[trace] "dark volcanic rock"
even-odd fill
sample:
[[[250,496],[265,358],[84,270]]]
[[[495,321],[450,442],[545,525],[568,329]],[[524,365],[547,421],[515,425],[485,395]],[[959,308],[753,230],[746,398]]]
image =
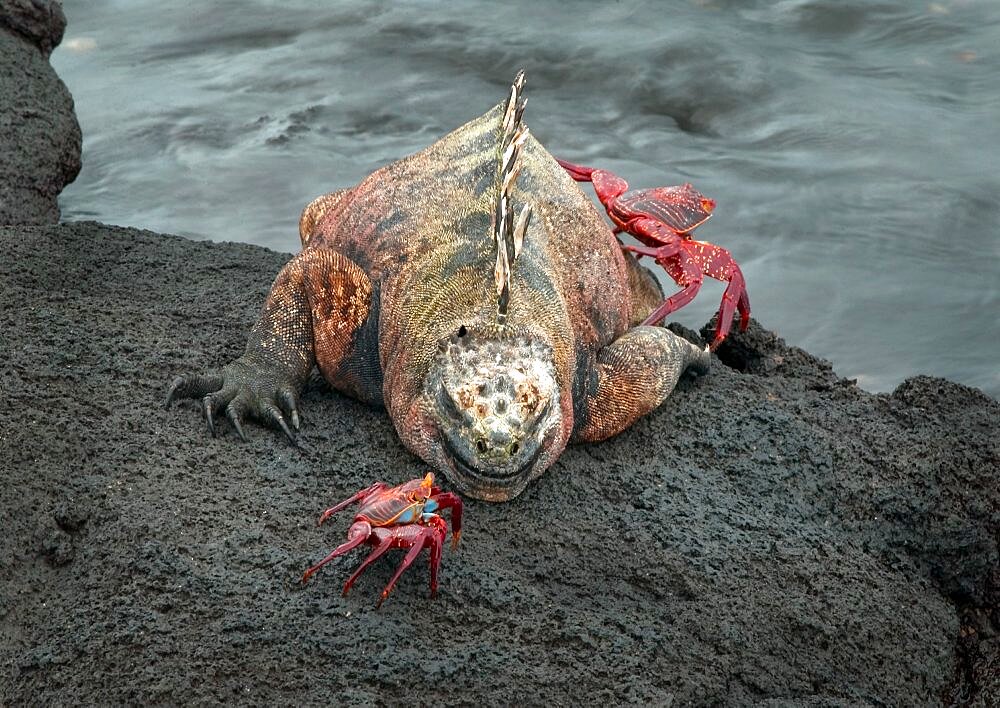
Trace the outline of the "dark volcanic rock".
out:
[[[60,2],[49,0],[0,0],[0,25],[8,28],[16,32],[38,47],[47,58],[52,51],[62,40],[66,25],[66,18]]]
[[[195,703],[224,700],[258,704],[407,702],[420,701],[522,703],[871,704],[912,705],[971,698],[984,706],[997,699],[996,616],[1000,498],[997,440],[1000,404],[972,389],[925,376],[909,380],[890,395],[871,395],[835,376],[829,366],[755,325],[724,349],[709,376],[684,382],[664,406],[612,441],[569,449],[555,467],[514,502],[498,505],[469,501],[462,549],[445,555],[440,596],[429,600],[424,559],[405,576],[381,611],[372,605],[396,563],[379,561],[344,599],[339,589],[354,563],[332,563],[305,589],[297,583],[302,570],[343,539],[347,517],[317,529],[317,512],[376,479],[398,482],[420,474],[425,466],[402,448],[385,414],[318,387],[304,397],[306,452],[290,448],[277,433],[253,425],[246,445],[227,428],[210,438],[193,402],[164,411],[160,401],[173,374],[219,365],[238,355],[272,278],[287,257],[252,246],[208,243],[84,223],[0,230],[0,332],[0,458],[4,482],[0,487],[0,703]]]
[[[58,196],[64,186],[75,179],[80,169],[81,135],[70,94],[49,64],[46,58],[62,37],[66,22],[60,4],[49,0],[0,0],[0,224],[38,224],[53,223],[59,220]]]

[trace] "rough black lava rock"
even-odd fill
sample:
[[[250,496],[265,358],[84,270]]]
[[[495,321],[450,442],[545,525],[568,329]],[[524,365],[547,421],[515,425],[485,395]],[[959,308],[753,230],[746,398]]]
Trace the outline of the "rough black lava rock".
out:
[[[47,60],[52,50],[61,41],[66,22],[60,3],[49,0],[0,0],[0,224],[38,224],[55,223],[60,218],[57,198],[64,186],[75,179],[81,167],[81,131],[75,115],[72,97]]]
[[[270,282],[288,256],[245,245],[208,243],[91,223],[0,229],[0,391],[0,516],[0,703],[57,702],[76,697],[92,703],[238,701],[254,704],[408,702],[417,684],[426,700],[548,703],[617,702],[814,705],[921,704],[970,699],[984,706],[996,699],[998,532],[1000,528],[999,403],[975,390],[932,377],[911,378],[890,394],[870,395],[756,323],[724,349],[709,376],[684,381],[663,407],[609,442],[570,448],[553,469],[511,504],[469,502],[462,548],[445,556],[440,596],[428,599],[425,561],[409,572],[379,612],[372,605],[396,563],[378,562],[345,599],[339,593],[353,562],[332,563],[306,588],[297,583],[302,571],[343,539],[347,518],[317,529],[318,511],[376,479],[398,482],[422,473],[424,466],[401,446],[386,415],[318,386],[305,395],[304,452],[289,447],[277,432],[254,426],[245,445],[227,428],[210,438],[193,402],[162,409],[167,383],[176,372],[205,369],[237,356]]]
[[[66,25],[66,18],[60,2],[49,0],[0,0],[0,25],[5,27],[21,35],[40,50],[47,59],[52,51],[62,40]]]

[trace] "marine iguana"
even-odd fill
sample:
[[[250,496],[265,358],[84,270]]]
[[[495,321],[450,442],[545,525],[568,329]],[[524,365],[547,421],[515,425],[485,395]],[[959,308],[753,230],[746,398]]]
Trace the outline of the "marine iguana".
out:
[[[299,222],[303,250],[279,272],[242,356],[214,374],[176,377],[166,399],[199,398],[211,433],[221,410],[244,441],[243,420],[248,416],[280,427],[293,442],[299,423],[297,398],[315,365],[333,387],[364,402],[385,406],[404,445],[443,473],[460,492],[489,501],[511,500],[555,462],[569,441],[600,441],[621,431],[665,400],[686,368],[706,373],[711,354],[664,328],[639,324],[665,301],[656,277],[623,248],[601,214],[565,170],[524,126],[523,71],[514,82],[507,100],[421,151],[375,171],[356,186],[319,197],[306,207]]]

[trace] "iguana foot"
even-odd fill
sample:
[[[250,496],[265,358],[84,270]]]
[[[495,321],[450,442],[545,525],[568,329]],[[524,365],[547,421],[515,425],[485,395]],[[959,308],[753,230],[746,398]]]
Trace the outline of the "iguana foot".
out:
[[[210,433],[215,436],[215,418],[222,409],[242,441],[248,440],[241,423],[248,417],[276,426],[282,430],[290,442],[297,445],[296,437],[286,421],[286,414],[297,432],[300,428],[296,389],[294,384],[277,380],[274,374],[243,360],[237,360],[224,368],[221,373],[205,375],[198,374],[175,377],[167,394],[165,405],[169,407],[174,400],[200,398],[203,412]]]
[[[277,276],[257,322],[252,329],[243,355],[216,374],[183,376],[174,380],[166,399],[167,406],[177,398],[201,398],[203,412],[210,432],[215,433],[215,418],[223,409],[238,435],[244,440],[243,420],[251,418],[279,427],[294,445],[297,439],[285,419],[290,419],[292,428],[299,430],[298,397],[315,365],[332,381],[351,373],[349,360],[354,352],[356,333],[367,321],[371,307],[372,287],[367,275],[350,259],[330,249],[319,248],[305,251],[288,262]]]

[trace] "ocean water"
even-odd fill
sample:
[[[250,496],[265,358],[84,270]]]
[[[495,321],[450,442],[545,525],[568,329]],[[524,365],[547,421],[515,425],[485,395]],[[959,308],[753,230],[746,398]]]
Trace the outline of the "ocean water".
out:
[[[643,2],[487,2],[256,0],[163,3],[152,0],[64,0],[70,27],[51,61],[73,93],[84,134],[84,170],[60,198],[65,219],[93,219],[206,239],[249,242],[292,253],[298,249],[297,220],[302,207],[317,194],[352,185],[379,166],[419,149],[500,101],[518,67],[527,70],[528,126],[551,152],[567,159],[616,171],[637,188],[690,181],[719,205],[697,236],[730,249],[745,273],[755,318],[793,343],[832,361],[837,372],[871,391],[886,391],[918,372],[946,377],[1000,396],[1000,4],[993,0],[822,0]],[[717,308],[723,285],[709,281],[697,299],[673,318],[693,327],[702,325]]]

